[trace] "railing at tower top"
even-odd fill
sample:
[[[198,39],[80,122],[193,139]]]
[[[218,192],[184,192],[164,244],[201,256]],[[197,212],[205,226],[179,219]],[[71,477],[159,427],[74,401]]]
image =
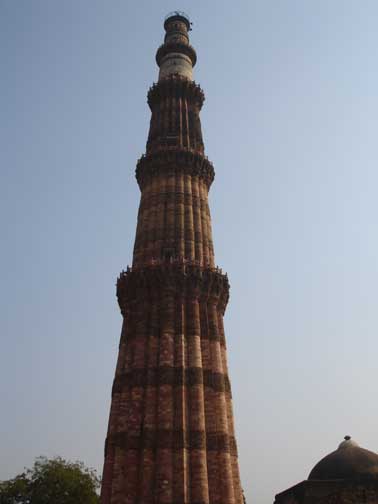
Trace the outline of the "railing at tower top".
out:
[[[165,22],[169,19],[173,17],[179,17],[183,18],[187,21],[188,27],[188,29],[190,32],[192,23],[190,20],[190,19],[189,15],[182,11],[177,11],[179,10],[170,12],[165,16],[164,21]]]
[[[174,11],[170,12],[165,16],[164,21],[165,21],[171,17],[179,16],[184,18],[188,21],[190,22],[190,20],[189,16],[185,12],[176,10],[178,11]]]

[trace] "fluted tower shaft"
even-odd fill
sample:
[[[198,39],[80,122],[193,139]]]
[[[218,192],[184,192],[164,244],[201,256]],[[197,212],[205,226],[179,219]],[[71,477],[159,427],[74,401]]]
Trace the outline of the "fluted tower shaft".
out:
[[[205,156],[199,115],[204,99],[203,91],[191,78],[197,54],[189,44],[190,23],[185,15],[176,12],[165,20],[165,42],[157,51],[156,59],[160,69],[158,83],[152,86],[148,94],[151,117],[146,153],[137,163],[136,176],[141,191],[141,195],[132,267],[121,273],[117,283],[117,296],[124,320],[112,393],[112,400],[106,444],[101,500],[102,504],[243,504],[234,431],[230,383],[228,377],[223,318],[229,295],[228,278],[215,266],[208,198],[208,192],[214,177],[214,168]]]

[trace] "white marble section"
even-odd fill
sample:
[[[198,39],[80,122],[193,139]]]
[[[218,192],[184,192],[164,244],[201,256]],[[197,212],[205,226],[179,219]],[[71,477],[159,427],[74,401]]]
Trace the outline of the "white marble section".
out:
[[[179,53],[168,53],[162,60],[160,64],[159,81],[173,74],[178,74],[183,76],[193,81],[193,69],[191,59],[187,56],[183,54]]]

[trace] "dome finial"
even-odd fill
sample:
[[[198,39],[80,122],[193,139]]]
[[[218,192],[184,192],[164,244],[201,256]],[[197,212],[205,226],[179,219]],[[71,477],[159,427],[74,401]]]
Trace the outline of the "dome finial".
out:
[[[354,447],[358,447],[358,443],[357,443],[352,439],[350,435],[346,435],[341,443],[339,444],[338,449],[341,449]]]

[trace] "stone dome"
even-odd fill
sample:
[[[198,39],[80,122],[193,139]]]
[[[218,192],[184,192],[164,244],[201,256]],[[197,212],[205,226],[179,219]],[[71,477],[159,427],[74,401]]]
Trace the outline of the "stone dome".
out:
[[[339,445],[338,449],[327,455],[316,464],[310,473],[308,479],[311,480],[348,480],[363,478],[371,478],[378,479],[378,454],[369,450],[362,448],[348,436],[345,436],[344,441]]]

